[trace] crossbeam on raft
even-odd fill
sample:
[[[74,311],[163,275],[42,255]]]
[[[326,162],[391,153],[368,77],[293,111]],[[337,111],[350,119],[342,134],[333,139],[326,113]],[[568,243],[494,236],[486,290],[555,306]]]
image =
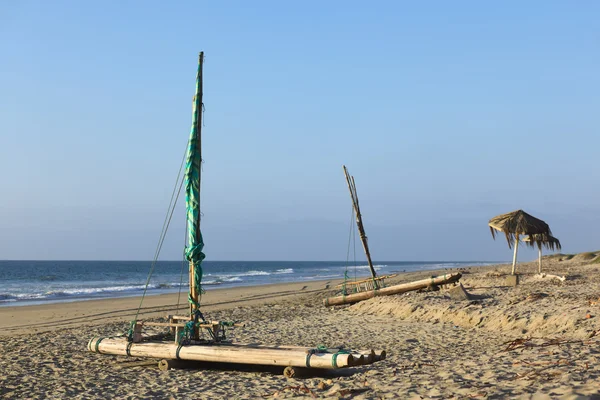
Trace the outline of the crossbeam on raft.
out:
[[[371,298],[381,296],[393,295],[426,288],[432,285],[443,285],[459,281],[462,275],[459,273],[451,273],[412,282],[390,286],[385,288],[359,293],[337,296],[324,299],[323,302],[325,306],[330,306],[346,304],[350,304]]]
[[[133,342],[138,343],[149,338],[143,335],[142,331],[145,326],[152,327],[167,327],[171,329],[171,332],[174,336],[175,342],[179,342],[179,335],[182,330],[185,329],[192,320],[187,317],[174,316],[170,315],[167,318],[169,322],[136,321],[133,330]],[[218,342],[225,339],[225,329],[235,327],[245,327],[245,323],[234,323],[212,320],[214,321],[196,322],[193,323],[194,329],[206,329],[212,332],[213,341],[214,340]],[[187,321],[184,323],[180,321]]]
[[[170,327],[174,327],[183,328],[187,324],[179,323],[173,323],[165,322],[167,323],[156,322],[152,322],[140,321],[139,323],[143,326],[147,326]],[[214,327],[222,326],[222,324],[218,323],[199,323],[194,325],[198,327],[210,329]],[[245,324],[241,323],[236,323],[226,326],[237,327],[245,327]]]

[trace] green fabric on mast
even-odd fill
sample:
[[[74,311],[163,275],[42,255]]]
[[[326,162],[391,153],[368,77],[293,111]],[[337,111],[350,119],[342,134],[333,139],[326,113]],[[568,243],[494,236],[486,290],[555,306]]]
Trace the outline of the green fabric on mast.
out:
[[[202,96],[202,78],[203,52],[200,52],[199,57],[195,96],[193,100],[192,119],[192,125],[188,145],[185,175],[186,205],[188,239],[185,254],[187,260],[194,263],[195,269],[194,283],[197,293],[201,293],[202,270],[201,263],[206,255],[202,252],[204,244],[200,228],[200,191],[201,169],[202,158],[201,151]],[[193,300],[190,292],[189,301],[197,308],[199,308],[199,304]],[[189,283],[191,288],[192,282]]]

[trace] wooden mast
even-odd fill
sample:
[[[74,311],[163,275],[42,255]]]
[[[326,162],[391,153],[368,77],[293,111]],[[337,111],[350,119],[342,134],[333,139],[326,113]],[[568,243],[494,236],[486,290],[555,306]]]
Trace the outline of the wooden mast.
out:
[[[359,233],[361,241],[363,246],[370,270],[372,277],[374,278],[378,277],[374,269],[368,245],[367,237],[365,233],[361,215],[357,193],[355,184],[354,177],[350,176],[346,167],[343,166],[344,173],[346,178],[352,201],[354,210],[356,215],[356,220]]]
[[[196,123],[195,127],[196,131],[196,153],[197,153],[201,163],[202,158],[201,145],[202,112],[203,104],[203,66],[204,52],[200,52],[199,57],[198,75],[197,78],[198,82],[197,91],[193,100],[195,105],[199,105],[199,107],[195,107],[195,119]],[[197,308],[197,304],[199,304],[199,294],[196,288],[197,286],[195,276],[195,263],[190,260],[189,271],[189,282],[190,298],[192,301],[190,307],[190,319],[194,319]],[[200,208],[201,169],[199,167],[198,174],[198,208]],[[199,211],[195,222],[196,228],[196,234],[201,235],[200,227],[201,215]],[[198,330],[196,329],[193,337],[198,338]]]

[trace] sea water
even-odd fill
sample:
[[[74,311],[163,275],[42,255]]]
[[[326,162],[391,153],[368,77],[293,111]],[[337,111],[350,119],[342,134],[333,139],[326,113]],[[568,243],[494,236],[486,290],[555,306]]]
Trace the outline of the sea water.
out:
[[[142,295],[152,265],[151,261],[0,261],[0,306],[34,304],[102,298],[110,298]],[[203,286],[205,290],[229,287],[258,285],[288,282],[299,282],[343,278],[346,272],[350,278],[369,276],[369,268],[365,263],[318,261],[206,261],[202,263],[203,273]],[[179,261],[160,261],[155,264],[148,284],[147,295],[170,293],[181,291],[187,293],[188,267],[187,262]],[[379,275],[404,272],[455,268],[491,264],[488,262],[375,262],[375,269]]]

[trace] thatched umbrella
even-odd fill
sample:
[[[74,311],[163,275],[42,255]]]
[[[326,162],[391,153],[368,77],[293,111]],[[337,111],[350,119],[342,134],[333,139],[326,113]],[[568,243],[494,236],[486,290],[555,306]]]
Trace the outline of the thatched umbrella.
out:
[[[543,221],[532,216],[521,210],[511,212],[497,216],[491,219],[488,224],[492,235],[495,240],[496,231],[504,233],[510,249],[512,246],[514,242],[514,251],[512,269],[511,275],[515,274],[518,245],[521,235],[550,235],[552,234],[548,225]],[[537,243],[536,236],[532,236],[533,240],[532,244]]]
[[[538,273],[542,274],[542,246],[546,247],[547,249],[552,251],[557,250],[561,250],[561,246],[560,241],[556,238],[550,235],[539,234],[537,235],[530,235],[522,240],[532,247],[536,244],[538,248],[539,253],[538,264]]]

